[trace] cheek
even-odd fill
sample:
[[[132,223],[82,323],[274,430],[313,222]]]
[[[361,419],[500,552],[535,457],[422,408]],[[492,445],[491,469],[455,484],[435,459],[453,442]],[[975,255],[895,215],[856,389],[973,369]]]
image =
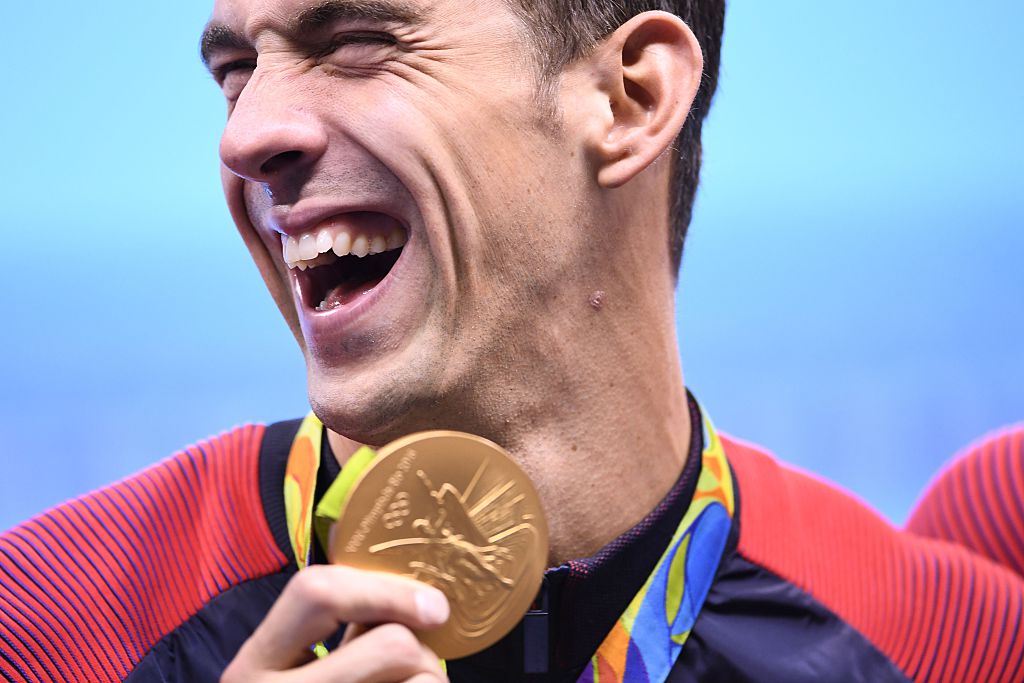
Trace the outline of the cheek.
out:
[[[281,249],[280,237],[267,223],[267,217],[273,202],[259,185],[242,180],[243,186],[242,191],[246,210],[260,238],[271,253]]]
[[[561,141],[530,135],[506,136],[493,142],[492,152],[476,176],[483,197],[487,199],[486,224],[494,224],[495,239],[509,243],[526,258],[557,263],[562,255],[571,250],[586,226],[581,225],[576,209],[582,202],[578,171],[570,161]]]
[[[258,185],[251,182],[243,181],[243,194],[246,206],[251,216],[256,217],[264,215],[271,205],[270,199],[265,191]]]
[[[431,213],[430,217],[450,224],[451,237],[434,234],[439,257],[446,260],[451,249],[456,260],[472,259],[493,277],[531,270],[557,268],[561,258],[551,252],[571,253],[568,218],[579,199],[572,187],[578,187],[578,164],[564,130],[552,123],[548,108],[542,111],[532,84],[525,79],[514,88],[451,88],[428,78],[425,83],[391,74],[386,79],[349,83],[344,92],[347,104],[324,113],[336,128],[386,165]],[[337,101],[338,94],[323,101]]]

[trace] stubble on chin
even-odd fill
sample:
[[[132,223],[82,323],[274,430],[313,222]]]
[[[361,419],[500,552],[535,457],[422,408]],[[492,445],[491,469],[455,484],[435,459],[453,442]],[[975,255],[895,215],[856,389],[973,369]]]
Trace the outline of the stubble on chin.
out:
[[[308,373],[309,400],[314,412],[328,428],[354,441],[378,447],[408,434],[429,429],[450,428],[451,424],[442,418],[444,400],[431,370],[435,363],[428,363],[426,368],[416,368],[410,363],[397,368],[374,368],[346,370],[336,369],[325,372],[313,370]]]

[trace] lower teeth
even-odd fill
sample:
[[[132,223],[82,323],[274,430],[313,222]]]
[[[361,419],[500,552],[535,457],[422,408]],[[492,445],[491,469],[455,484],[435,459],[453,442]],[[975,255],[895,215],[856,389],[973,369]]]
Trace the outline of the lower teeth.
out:
[[[341,306],[341,302],[335,301],[332,303],[328,304],[326,300],[324,300],[315,308],[319,312],[325,312],[337,308]]]

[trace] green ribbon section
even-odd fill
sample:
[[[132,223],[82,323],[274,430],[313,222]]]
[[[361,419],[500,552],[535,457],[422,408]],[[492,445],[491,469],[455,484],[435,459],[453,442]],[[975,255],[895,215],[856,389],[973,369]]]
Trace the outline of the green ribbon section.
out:
[[[376,457],[376,452],[368,447],[363,446],[351,456],[316,506],[314,516],[314,528],[321,547],[325,549],[329,548],[329,533],[331,525],[338,521],[354,485],[362,473],[366,470]]]
[[[378,454],[369,447],[363,446],[351,456],[316,506],[314,516],[314,529],[322,548],[329,548],[329,534],[331,526],[339,520],[354,486],[362,474],[372,463]],[[315,644],[314,651],[317,658],[327,657],[329,653],[323,642]],[[439,662],[443,671],[447,674],[447,662],[441,658]]]

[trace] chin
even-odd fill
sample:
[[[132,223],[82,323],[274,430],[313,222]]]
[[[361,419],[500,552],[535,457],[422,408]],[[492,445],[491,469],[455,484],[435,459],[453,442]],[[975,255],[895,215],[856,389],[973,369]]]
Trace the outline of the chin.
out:
[[[390,364],[380,361],[359,367],[321,369],[310,364],[308,375],[309,400],[315,414],[330,429],[360,443],[378,447],[408,434],[429,429],[446,428],[441,422],[442,405],[447,402],[441,399],[439,383],[430,378],[435,374],[423,368],[434,364],[395,358]]]

